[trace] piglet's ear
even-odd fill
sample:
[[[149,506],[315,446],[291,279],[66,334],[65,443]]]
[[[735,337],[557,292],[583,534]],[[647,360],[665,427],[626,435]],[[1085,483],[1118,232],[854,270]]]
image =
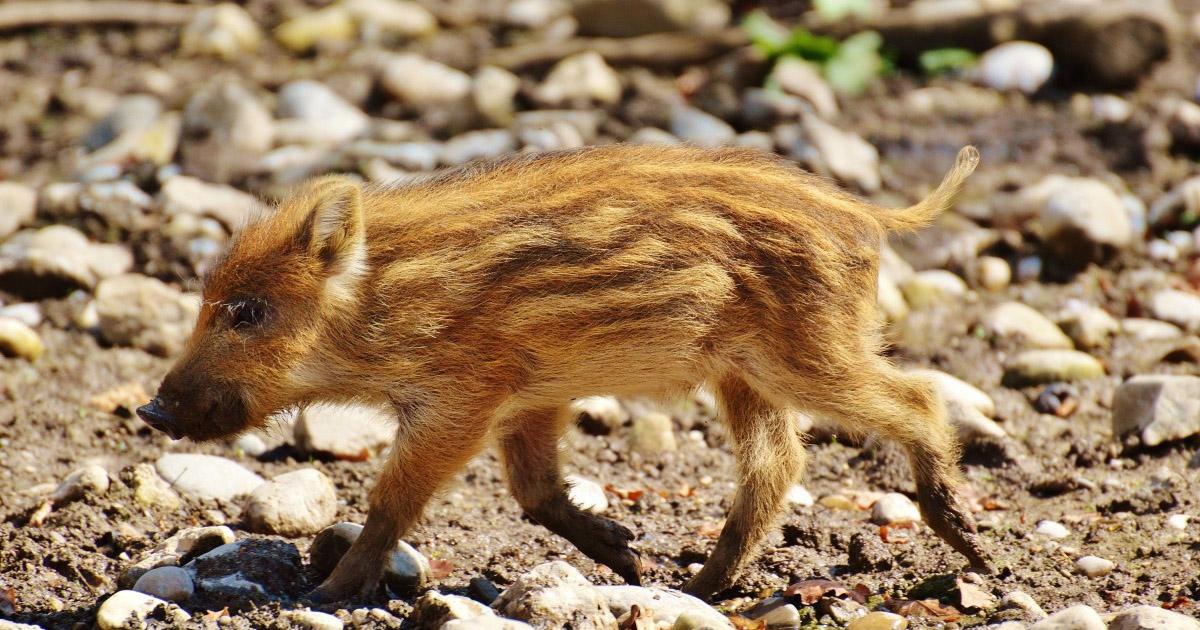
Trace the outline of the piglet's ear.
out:
[[[333,273],[340,273],[358,264],[361,259],[365,234],[360,184],[353,179],[342,177],[330,177],[313,182],[310,189],[313,200],[313,209],[307,223],[309,231],[309,252],[327,265]]]

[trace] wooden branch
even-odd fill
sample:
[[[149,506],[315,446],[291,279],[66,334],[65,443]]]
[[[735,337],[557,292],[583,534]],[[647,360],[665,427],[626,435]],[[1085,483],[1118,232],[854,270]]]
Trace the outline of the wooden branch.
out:
[[[574,54],[589,51],[596,51],[609,63],[617,65],[643,65],[659,67],[675,67],[704,61],[749,43],[747,35],[738,27],[705,34],[680,32],[661,33],[625,38],[576,38],[558,41],[540,41],[494,50],[484,56],[483,63],[516,70],[549,65]]]
[[[187,23],[202,7],[189,5],[137,0],[41,0],[0,3],[0,31],[11,30],[36,26],[52,26],[77,24],[120,23],[158,25],[177,25]]]

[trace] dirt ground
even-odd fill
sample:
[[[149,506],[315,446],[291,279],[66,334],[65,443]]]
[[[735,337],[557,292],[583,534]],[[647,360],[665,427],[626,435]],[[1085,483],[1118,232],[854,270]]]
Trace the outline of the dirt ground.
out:
[[[1021,281],[1002,291],[915,312],[889,331],[892,355],[902,366],[938,368],[976,385],[993,397],[1007,439],[968,444],[962,466],[978,506],[983,543],[995,558],[998,572],[983,579],[994,595],[1022,589],[1049,612],[1080,602],[1106,612],[1138,604],[1164,605],[1200,618],[1200,528],[1170,529],[1164,523],[1173,513],[1200,517],[1200,436],[1148,449],[1113,438],[1110,410],[1114,389],[1130,374],[1200,372],[1196,362],[1156,362],[1160,347],[1119,336],[1110,348],[1095,350],[1109,376],[1077,383],[1079,409],[1067,418],[1037,412],[1032,403],[1043,387],[1015,389],[1000,385],[1004,362],[1016,347],[978,335],[977,322],[987,307],[1014,299],[1051,313],[1073,298],[1086,298],[1118,317],[1140,315],[1147,271],[1186,275],[1193,261],[1154,262],[1136,250],[1062,281]],[[37,486],[56,483],[84,463],[100,463],[118,481],[122,471],[170,452],[203,452],[229,457],[265,477],[312,465],[334,480],[339,495],[338,520],[363,521],[375,463],[312,459],[294,450],[286,427],[265,435],[271,450],[257,458],[240,455],[225,443],[173,442],[131,416],[98,411],[86,402],[96,394],[133,382],[152,392],[171,361],[131,348],[111,347],[72,325],[65,298],[40,301],[48,321],[39,328],[47,352],[38,362],[0,358],[0,617],[50,628],[91,627],[98,604],[115,590],[118,573],[158,541],[184,527],[240,523],[240,504],[185,498],[184,507],[173,513],[140,509],[119,480],[104,496],[59,506],[37,527],[29,519],[42,501]],[[1051,89],[1034,100],[1007,95],[993,111],[922,117],[904,113],[903,98],[926,81],[904,71],[843,104],[840,126],[855,131],[880,149],[884,188],[900,203],[914,198],[938,179],[954,149],[971,142],[980,147],[984,164],[966,199],[978,204],[1051,173],[1090,175],[1113,172],[1147,201],[1196,168],[1195,155],[1164,151],[1145,155],[1137,148],[1163,95],[1192,92],[1200,50],[1194,44],[1124,97],[1136,107],[1130,124],[1104,127],[1078,115],[1069,93]],[[649,458],[631,452],[620,429],[606,436],[575,429],[565,443],[567,470],[618,490],[635,491],[636,501],[611,493],[608,515],[632,528],[647,564],[646,583],[678,588],[711,547],[736,485],[725,432],[701,400],[667,405],[675,425],[679,450]],[[792,508],[737,586],[713,603],[732,613],[799,580],[822,577],[866,586],[870,593],[902,598],[923,581],[961,570],[961,558],[923,526],[905,542],[886,543],[866,512],[818,505]],[[32,29],[0,38],[0,92],[12,95],[55,85],[66,72],[82,85],[102,85],[116,93],[133,92],[130,64],[160,67],[179,83],[177,109],[208,75],[232,72],[270,90],[293,78],[331,75],[339,56],[297,60],[277,50],[229,64],[172,57],[172,29],[117,27]],[[495,455],[476,459],[427,509],[424,521],[406,540],[444,569],[430,588],[464,595],[472,578],[484,577],[502,589],[531,566],[563,558],[597,584],[621,580],[523,516],[505,489]],[[915,493],[904,455],[894,445],[815,435],[803,484],[817,498],[846,490]],[[89,123],[61,112],[21,137],[10,122],[0,140],[0,176],[35,183],[58,181],[70,167],[69,155]],[[168,278],[175,267],[147,236],[119,235],[134,249],[137,269],[189,285],[195,278]],[[219,623],[233,627],[266,627],[295,602],[286,601],[229,612]],[[380,598],[325,607],[328,612],[378,606],[405,617],[414,598]],[[1073,561],[1081,552],[1111,559],[1117,568],[1105,577],[1078,576]],[[1031,533],[1040,519],[1059,520],[1072,532],[1055,546]],[[1013,261],[1037,248],[1037,243],[1018,239],[990,250]],[[246,6],[265,22],[275,21],[286,3],[252,0]],[[966,616],[944,628],[1004,620]],[[78,224],[97,239],[115,238],[82,221]],[[315,585],[312,577],[292,589],[297,597]],[[291,540],[304,553],[312,538]],[[200,617],[202,601],[184,606]]]

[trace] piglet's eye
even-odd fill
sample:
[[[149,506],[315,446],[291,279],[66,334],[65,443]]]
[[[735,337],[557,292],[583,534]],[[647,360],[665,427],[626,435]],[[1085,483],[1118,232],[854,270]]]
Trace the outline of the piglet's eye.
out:
[[[254,298],[248,298],[235,301],[229,304],[230,326],[236,330],[245,330],[261,326],[265,318],[266,312],[266,305],[264,301]]]

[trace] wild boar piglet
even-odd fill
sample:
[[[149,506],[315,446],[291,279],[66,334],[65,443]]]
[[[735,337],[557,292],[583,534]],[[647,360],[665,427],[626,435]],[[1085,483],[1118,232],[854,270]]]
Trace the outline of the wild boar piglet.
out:
[[[145,422],[174,436],[203,440],[229,436],[261,426],[273,412],[314,402],[364,402],[393,408],[399,423],[395,442],[371,492],[366,528],[312,597],[328,601],[372,594],[386,554],[411,527],[432,495],[489,442],[497,444],[511,492],[526,514],[635,585],[640,565],[627,527],[578,509],[567,499],[557,451],[572,399],[596,394],[672,396],[706,382],[715,391],[736,459],[739,484],[728,518],[705,567],[686,584],[686,591],[705,598],[731,586],[773,524],[805,462],[802,440],[791,419],[797,409],[826,418],[855,433],[874,433],[902,444],[910,458],[925,522],[976,567],[987,567],[972,519],[957,497],[957,449],[941,402],[930,382],[899,370],[882,356],[876,300],[879,249],[888,231],[917,229],[948,207],[979,159],[973,147],[964,148],[942,183],[927,199],[906,209],[884,209],[847,193],[783,160],[753,150],[615,146],[507,158],[395,186],[367,186],[343,177],[325,177],[302,186],[275,210],[242,229],[204,283],[202,307],[194,333],[152,402],[138,411]]]

